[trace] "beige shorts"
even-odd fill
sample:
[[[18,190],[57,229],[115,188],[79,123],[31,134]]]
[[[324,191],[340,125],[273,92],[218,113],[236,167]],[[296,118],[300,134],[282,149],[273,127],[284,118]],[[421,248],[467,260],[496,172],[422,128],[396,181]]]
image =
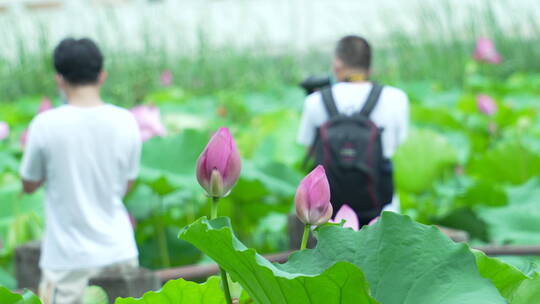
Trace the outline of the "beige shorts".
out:
[[[90,278],[96,276],[105,271],[113,271],[122,273],[134,268],[138,267],[138,259],[136,258],[106,266],[97,268],[70,270],[43,270],[39,290],[39,294],[43,304],[81,304],[83,299],[84,291],[88,284]]]

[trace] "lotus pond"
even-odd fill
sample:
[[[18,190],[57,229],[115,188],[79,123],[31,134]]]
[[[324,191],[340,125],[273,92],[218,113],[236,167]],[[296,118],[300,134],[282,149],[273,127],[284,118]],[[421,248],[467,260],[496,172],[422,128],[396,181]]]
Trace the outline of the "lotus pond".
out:
[[[292,83],[253,89],[222,89],[210,94],[191,91],[174,81],[174,72],[153,75],[162,85],[145,96],[141,105],[134,109],[145,136],[140,177],[134,189],[125,200],[132,217],[142,266],[154,269],[191,264],[216,262],[231,275],[233,295],[240,298],[240,303],[489,303],[540,304],[540,281],[535,258],[490,258],[466,245],[452,242],[431,223],[467,231],[471,245],[492,244],[534,245],[540,243],[540,130],[540,74],[529,72],[508,73],[502,80],[496,66],[471,58],[465,65],[462,85],[444,86],[437,82],[421,80],[394,81],[390,84],[405,89],[411,101],[411,129],[408,139],[394,156],[395,178],[402,209],[401,215],[386,212],[376,224],[357,231],[330,224],[316,228],[317,248],[293,253],[286,264],[272,264],[258,254],[288,251],[287,218],[294,210],[294,195],[300,180],[308,173],[300,170],[305,150],[294,142],[305,93]],[[22,197],[17,171],[24,144],[24,132],[32,117],[50,106],[61,106],[62,100],[40,96],[30,96],[0,104],[0,160],[0,201],[4,204],[0,211],[0,284],[11,289],[17,285],[13,276],[13,252],[18,245],[40,237],[43,227],[42,193]],[[212,133],[223,125],[229,127],[242,157],[242,173],[231,194],[219,201],[219,218],[208,220],[211,204],[195,179],[196,162]],[[218,277],[201,284],[182,280],[169,281],[159,293],[149,293],[142,300],[120,299],[116,303],[226,303]],[[0,287],[0,298],[8,303],[37,303],[30,293],[19,297]]]

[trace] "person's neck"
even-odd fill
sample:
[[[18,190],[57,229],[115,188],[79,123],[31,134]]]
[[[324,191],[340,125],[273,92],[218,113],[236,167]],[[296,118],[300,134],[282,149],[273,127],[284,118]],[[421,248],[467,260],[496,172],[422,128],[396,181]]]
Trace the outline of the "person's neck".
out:
[[[67,99],[67,102],[71,105],[79,107],[86,107],[84,108],[100,106],[104,104],[101,98],[100,93],[99,87],[94,85],[88,85],[86,86],[80,86],[68,88],[67,87],[65,91]]]
[[[369,74],[363,71],[349,71],[345,73],[339,78],[339,81],[343,82],[356,83],[365,83],[370,81],[369,78]]]

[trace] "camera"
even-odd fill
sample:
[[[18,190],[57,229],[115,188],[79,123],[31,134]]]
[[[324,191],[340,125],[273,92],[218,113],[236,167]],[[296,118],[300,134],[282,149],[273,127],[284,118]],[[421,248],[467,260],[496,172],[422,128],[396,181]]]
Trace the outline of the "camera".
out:
[[[331,78],[328,76],[320,77],[322,76],[310,76],[300,83],[300,85],[305,91],[307,95],[309,95],[316,91],[317,91],[324,87],[332,85],[331,84]]]

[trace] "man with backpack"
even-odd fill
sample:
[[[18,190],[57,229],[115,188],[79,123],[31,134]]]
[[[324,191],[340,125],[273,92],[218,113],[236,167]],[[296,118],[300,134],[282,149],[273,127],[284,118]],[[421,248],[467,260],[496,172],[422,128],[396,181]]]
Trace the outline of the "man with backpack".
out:
[[[104,102],[100,96],[100,88],[106,77],[103,67],[103,56],[95,43],[88,39],[65,39],[54,50],[54,66],[56,70],[56,82],[67,98],[67,104],[39,114],[31,122],[20,171],[24,193],[32,193],[44,184],[45,190],[45,229],[40,260],[42,275],[39,292],[44,304],[81,304],[85,288],[90,278],[105,271],[126,272],[138,266],[138,252],[131,223],[122,199],[137,177],[141,150],[141,138],[135,118],[129,111]]]
[[[388,86],[382,86],[369,80],[371,63],[371,48],[366,40],[357,36],[347,36],[338,41],[333,62],[333,71],[337,82],[333,85],[321,88],[306,98],[297,140],[300,144],[310,147],[308,156],[317,164],[321,164],[325,167],[330,184],[334,216],[343,204],[347,204],[357,213],[361,225],[367,224],[384,210],[399,211],[398,203],[393,190],[393,171],[390,159],[398,147],[406,139],[409,120],[409,112],[408,97],[402,90]]]

